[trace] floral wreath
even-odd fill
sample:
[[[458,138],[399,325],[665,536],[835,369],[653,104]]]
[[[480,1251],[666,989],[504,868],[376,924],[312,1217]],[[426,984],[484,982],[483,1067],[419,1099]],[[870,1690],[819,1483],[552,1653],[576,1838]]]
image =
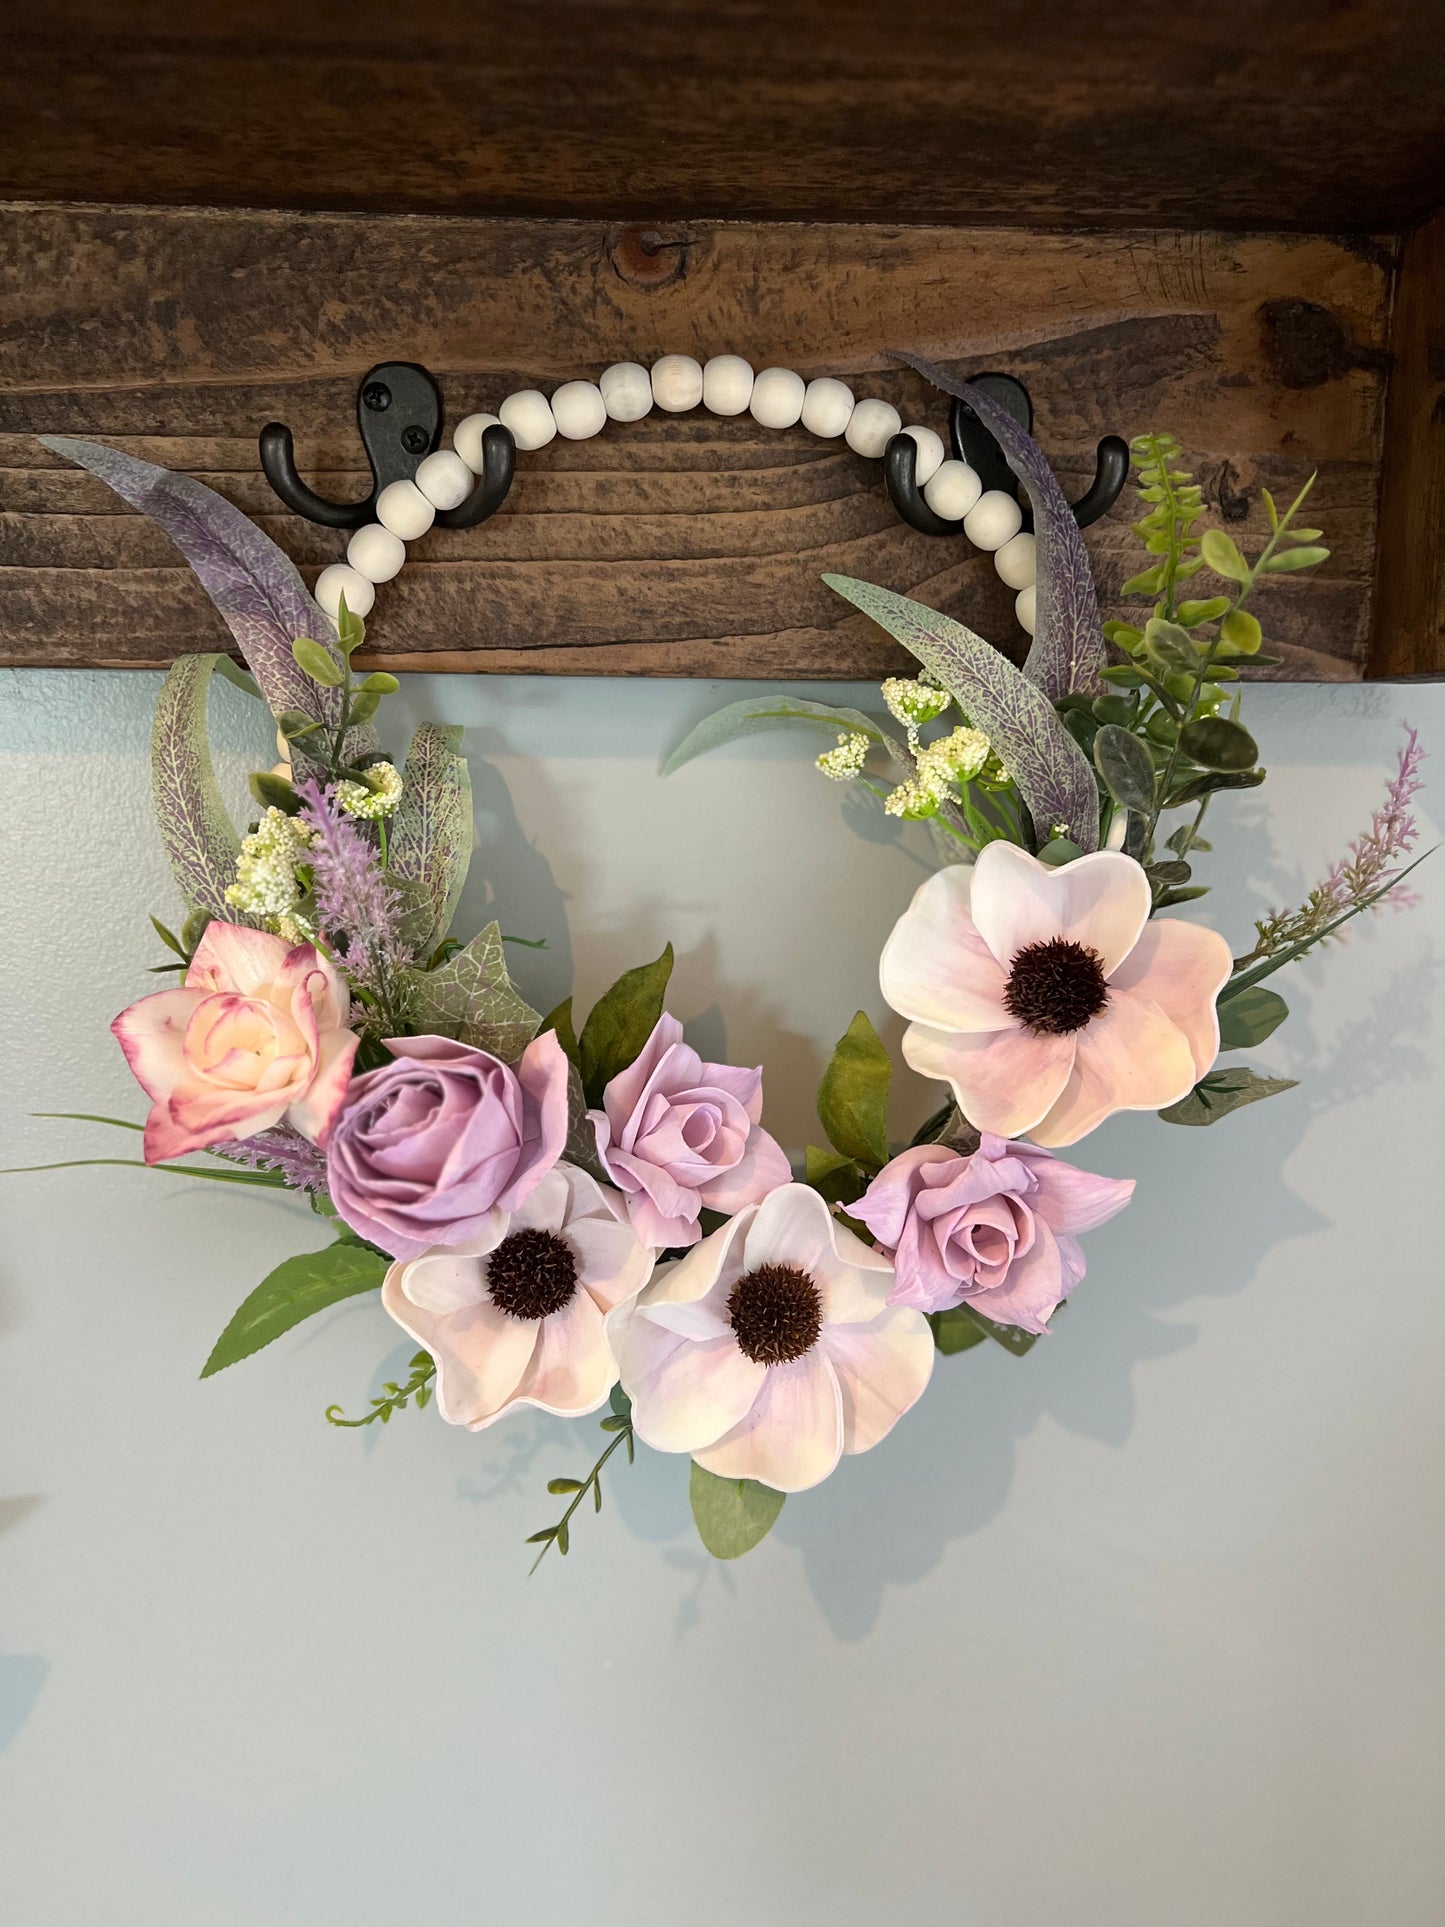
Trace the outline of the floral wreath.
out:
[[[1058,1157],[1119,1110],[1155,1110],[1166,1123],[1202,1127],[1292,1086],[1238,1063],[1289,1014],[1268,980],[1370,907],[1406,904],[1421,751],[1412,730],[1373,822],[1298,907],[1263,917],[1242,956],[1208,925],[1162,913],[1206,894],[1192,876],[1212,798],[1265,780],[1241,713],[1240,663],[1268,664],[1250,601],[1267,579],[1312,567],[1329,553],[1299,520],[1310,482],[1282,513],[1265,492],[1271,534],[1251,559],[1218,527],[1198,531],[1203,499],[1167,434],[1135,441],[1145,566],[1121,591],[1142,604],[1138,623],[1102,622],[1084,543],[1040,449],[1001,408],[969,392],[1033,502],[1033,641],[1021,670],[960,623],[893,592],[835,575],[824,579],[913,653],[921,675],[882,684],[885,718],[782,696],[730,705],[693,731],[667,768],[746,732],[801,725],[837,735],[816,762],[824,776],[871,790],[890,814],[929,824],[939,861],[885,944],[878,971],[883,1000],[907,1021],[902,1057],[947,1094],[901,1150],[887,1138],[890,1057],[862,1011],[840,1038],[817,1093],[825,1148],[809,1147],[801,1179],[763,1123],[763,1071],[703,1061],[665,1005],[673,951],[625,973],[578,1024],[569,1000],[543,1018],[513,986],[497,922],[464,940],[451,927],[472,852],[471,791],[458,728],[424,723],[398,765],[374,724],[395,677],[351,671],[364,626],[333,573],[330,619],[284,554],[233,507],[196,481],[84,441],[48,445],[92,470],[171,535],[227,621],[249,673],[221,654],[181,657],[164,678],[152,733],[155,816],[186,912],[178,933],[151,918],[180,981],[131,1003],[111,1027],[152,1106],[142,1130],[145,1165],[301,1196],[336,1234],[263,1278],[219,1336],[201,1376],[229,1368],[337,1301],[369,1292],[421,1349],[360,1417],[329,1407],[335,1426],[384,1424],[410,1404],[477,1431],[529,1406],[570,1419],[600,1412],[606,1443],[588,1473],[548,1481],[567,1507],[530,1542],[567,1554],[573,1520],[621,1445],[688,1456],[693,1515],[709,1552],[733,1558],[764,1538],[785,1502],[882,1440],[927,1389],[935,1360],[993,1340],[1021,1355],[1046,1333],[1086,1270],[1079,1236],[1123,1210],[1135,1188]],[[206,704],[217,671],[270,708],[283,760],[250,780],[258,814],[240,837],[222,805],[207,741]],[[394,560],[374,536],[356,554]],[[1184,594],[1206,570],[1216,593]]]

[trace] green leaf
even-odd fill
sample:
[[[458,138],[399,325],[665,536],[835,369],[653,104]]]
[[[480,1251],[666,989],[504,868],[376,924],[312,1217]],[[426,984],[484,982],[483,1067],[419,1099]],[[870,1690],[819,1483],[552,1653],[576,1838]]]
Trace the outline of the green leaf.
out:
[[[959,1312],[976,1321],[984,1334],[993,1340],[1014,1356],[1023,1357],[1038,1341],[1039,1335],[1027,1332],[1018,1327],[993,1321],[968,1304],[955,1308]]]
[[[151,913],[150,920],[162,943],[184,962],[189,963],[188,953],[178,937]]]
[[[1240,723],[1221,716],[1200,717],[1184,726],[1179,735],[1179,748],[1190,760],[1207,770],[1236,773],[1253,770],[1258,760],[1258,746],[1249,731]]]
[[[350,610],[343,592],[339,597],[339,605],[336,620],[339,645],[348,656],[363,643],[365,635],[365,627],[361,617]]]
[[[935,1347],[940,1354],[952,1356],[986,1342],[988,1335],[979,1320],[970,1314],[966,1307],[961,1306],[943,1312],[928,1315],[928,1322],[933,1333]]]
[[[1100,728],[1094,742],[1094,762],[1109,792],[1120,805],[1145,813],[1152,809],[1155,795],[1156,774],[1153,761],[1145,745],[1129,731],[1116,724],[1108,724]]]
[[[785,1494],[755,1481],[719,1478],[692,1462],[689,1491],[692,1513],[703,1545],[712,1556],[723,1561],[738,1558],[755,1547],[769,1533],[784,1506]]]
[[[1227,790],[1241,790],[1257,787],[1265,781],[1266,773],[1262,768],[1236,772],[1210,772],[1186,782],[1172,791],[1165,801],[1165,807],[1172,808],[1201,800],[1204,796]]]
[[[362,688],[351,696],[347,716],[348,728],[361,727],[371,722],[375,715],[381,699],[380,693]]]
[[[842,1155],[876,1171],[888,1162],[887,1110],[892,1064],[866,1013],[859,1011],[838,1043],[818,1088],[817,1105],[819,1117],[829,1141]]]
[[[699,723],[665,761],[661,774],[668,776],[695,758],[725,744],[753,734],[779,728],[802,726],[825,730],[833,737],[840,733],[861,733],[889,754],[901,776],[912,774],[899,744],[877,722],[860,711],[789,696],[772,696],[764,698],[751,698],[723,707]]]
[[[251,793],[262,808],[275,807],[288,816],[296,816],[302,807],[301,800],[292,784],[284,778],[270,771],[253,773],[248,780]]]
[[[1121,596],[1152,596],[1157,594],[1162,585],[1164,572],[1162,566],[1155,565],[1123,582],[1120,591]]]
[[[855,1202],[868,1187],[869,1177],[856,1160],[841,1153],[809,1145],[806,1149],[805,1182],[828,1202],[846,1206]]]
[[[312,681],[324,687],[339,687],[343,681],[343,673],[331,652],[313,639],[300,636],[292,642],[292,654],[297,664]]]
[[[380,1287],[391,1260],[370,1248],[340,1241],[317,1252],[290,1258],[273,1270],[240,1306],[214,1347],[201,1373],[204,1379],[263,1348],[307,1318],[347,1298]]]
[[[581,1491],[584,1486],[584,1482],[570,1477],[555,1477],[547,1481],[547,1491],[554,1495],[570,1494]]]
[[[1188,628],[1217,619],[1227,614],[1230,607],[1229,597],[1219,596],[1203,600],[1187,600],[1180,603],[1177,612],[1178,620],[1181,626]]]
[[[1270,572],[1295,572],[1318,564],[1328,558],[1331,552],[1327,547],[1306,546],[1298,548],[1277,551],[1266,560],[1263,567]]]
[[[1038,860],[1045,865],[1051,867],[1060,867],[1076,859],[1084,854],[1072,840],[1065,837],[1055,837],[1043,845],[1038,852]]]
[[[260,702],[265,701],[259,686],[251,674],[228,656],[218,656],[214,672],[247,695]]]
[[[1298,1080],[1263,1077],[1246,1067],[1210,1071],[1186,1097],[1157,1113],[1163,1121],[1186,1126],[1206,1126],[1242,1107],[1295,1087]]]
[[[322,729],[323,725],[300,710],[293,709],[283,712],[277,719],[277,727],[282,735],[289,741],[301,740]]]
[[[1204,562],[1217,574],[1241,584],[1248,584],[1251,579],[1251,569],[1232,539],[1220,529],[1210,529],[1204,533],[1201,543],[1201,551]]]
[[[1229,652],[1252,657],[1258,653],[1262,642],[1262,630],[1258,621],[1248,610],[1235,610],[1225,618],[1220,627],[1220,640]]]
[[[609,1404],[614,1415],[630,1419],[632,1408],[630,1399],[623,1389],[620,1383],[614,1385],[609,1395]]]
[[[396,693],[400,686],[397,677],[387,672],[375,671],[368,675],[361,685],[362,691],[380,696]]]
[[[624,973],[595,1004],[584,1025],[577,1045],[584,1092],[590,1105],[599,1105],[609,1079],[635,1061],[662,1015],[667,987],[675,959],[670,942],[655,961]]]
[[[1221,1051],[1251,1047],[1266,1040],[1288,1016],[1288,1006],[1278,994],[1261,986],[1249,987],[1231,997],[1227,986],[1218,1003]]]
[[[540,1017],[513,988],[506,966],[499,924],[493,920],[467,945],[435,970],[407,972],[409,1015],[418,1032],[435,1032],[488,1051],[506,1063],[515,1063],[538,1030]]]
[[[566,1056],[575,1067],[579,1061],[579,1048],[573,1022],[573,999],[570,995],[543,1019],[538,1032],[555,1031]]]

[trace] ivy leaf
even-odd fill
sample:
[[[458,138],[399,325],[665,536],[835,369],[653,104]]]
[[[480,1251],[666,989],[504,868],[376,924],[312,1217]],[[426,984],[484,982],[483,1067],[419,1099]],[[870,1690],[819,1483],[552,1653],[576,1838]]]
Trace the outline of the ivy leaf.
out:
[[[830,1142],[841,1155],[875,1171],[888,1162],[887,1109],[892,1064],[866,1013],[859,1011],[838,1043],[820,1083],[817,1100],[818,1116]]]
[[[383,1253],[347,1240],[287,1260],[273,1270],[239,1307],[214,1347],[203,1368],[201,1378],[209,1377],[259,1350],[311,1316],[351,1296],[379,1288],[391,1261]]]
[[[577,1043],[583,1087],[589,1104],[600,1105],[605,1087],[612,1077],[635,1061],[662,1015],[666,992],[675,959],[670,942],[656,961],[628,971],[599,999],[586,1020]]]
[[[469,944],[432,972],[408,972],[411,1020],[418,1031],[446,1035],[488,1051],[509,1065],[518,1059],[539,1028],[540,1017],[513,988],[507,970],[499,924],[493,920]]]
[[[1210,1125],[1235,1110],[1295,1087],[1298,1080],[1262,1076],[1246,1067],[1210,1071],[1186,1097],[1157,1113],[1165,1122],[1193,1127]]]
[[[1123,806],[1146,814],[1152,809],[1155,795],[1156,775],[1153,761],[1146,747],[1132,732],[1118,724],[1106,724],[1097,731],[1093,747],[1094,762],[1110,794]]]
[[[722,1479],[708,1472],[694,1461],[691,1467],[689,1492],[692,1514],[704,1547],[714,1557],[723,1561],[736,1558],[755,1548],[773,1527],[784,1505],[785,1494],[752,1480]]]
[[[1288,1006],[1280,995],[1261,986],[1252,986],[1231,997],[1223,995],[1218,1002],[1221,1050],[1251,1047],[1265,1041],[1289,1015]]]

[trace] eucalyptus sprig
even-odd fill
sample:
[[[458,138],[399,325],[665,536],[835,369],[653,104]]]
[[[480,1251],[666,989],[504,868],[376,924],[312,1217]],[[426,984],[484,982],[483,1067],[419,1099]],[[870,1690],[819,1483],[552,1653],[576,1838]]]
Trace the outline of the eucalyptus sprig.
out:
[[[529,1572],[535,1573],[547,1550],[555,1543],[561,1556],[566,1556],[570,1547],[570,1522],[589,1491],[593,1496],[594,1512],[600,1512],[602,1503],[601,1472],[615,1451],[625,1442],[629,1465],[635,1460],[635,1448],[630,1401],[619,1385],[614,1387],[610,1396],[611,1412],[600,1421],[601,1429],[614,1435],[585,1478],[555,1477],[548,1481],[547,1490],[554,1495],[572,1494],[570,1503],[558,1522],[529,1536],[525,1543],[539,1545],[540,1549]]]

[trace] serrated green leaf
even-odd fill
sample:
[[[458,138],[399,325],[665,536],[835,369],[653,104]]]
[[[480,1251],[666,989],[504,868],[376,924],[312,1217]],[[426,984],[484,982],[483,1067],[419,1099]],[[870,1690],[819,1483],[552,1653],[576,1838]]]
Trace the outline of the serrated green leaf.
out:
[[[1094,759],[1096,768],[1113,798],[1123,806],[1145,813],[1153,809],[1156,781],[1154,763],[1145,745],[1128,730],[1116,724],[1107,724],[1099,729],[1094,741]]]
[[[380,1287],[391,1260],[370,1248],[340,1241],[317,1252],[298,1255],[279,1264],[243,1302],[219,1338],[200,1374],[204,1379],[255,1353],[307,1318],[347,1298]]]
[[[831,1144],[840,1154],[876,1171],[888,1161],[887,1110],[892,1064],[866,1013],[859,1010],[836,1046],[819,1086],[817,1098],[818,1117]]]
[[[1288,1006],[1278,994],[1261,986],[1249,987],[1230,998],[1227,987],[1219,1000],[1220,1050],[1228,1050],[1252,1047],[1266,1040],[1288,1016]]]
[[[1158,1112],[1161,1120],[1183,1126],[1208,1126],[1240,1108],[1295,1087],[1297,1080],[1261,1076],[1246,1067],[1210,1071],[1184,1099]]]
[[[670,942],[656,960],[628,971],[607,990],[590,1012],[577,1042],[583,1088],[590,1105],[600,1105],[608,1081],[636,1060],[661,1016],[674,960]]]
[[[691,1466],[689,1492],[692,1514],[704,1547],[715,1559],[728,1560],[742,1556],[761,1542],[776,1522],[785,1502],[785,1494],[756,1481],[718,1478],[694,1462]]]

